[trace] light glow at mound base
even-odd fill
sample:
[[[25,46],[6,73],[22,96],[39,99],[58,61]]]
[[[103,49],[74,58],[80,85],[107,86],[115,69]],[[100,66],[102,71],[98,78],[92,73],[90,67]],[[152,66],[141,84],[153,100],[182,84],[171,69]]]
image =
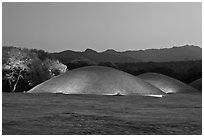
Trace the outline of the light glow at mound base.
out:
[[[163,95],[145,95],[147,96],[159,98],[163,97]]]
[[[169,93],[195,93],[199,91],[197,90],[180,81],[165,75],[157,73],[143,73],[145,74],[138,75],[138,77],[146,81],[147,82],[148,82],[158,88],[164,92],[168,94]]]
[[[115,69],[107,67],[97,66],[91,66],[87,67],[84,67],[72,70],[69,71],[61,75],[57,76],[42,83],[31,89],[28,93],[53,93],[74,94],[85,94],[106,95],[144,95],[142,96],[151,95],[164,95],[164,94],[161,90],[142,80],[141,79],[134,76],[125,72]]]

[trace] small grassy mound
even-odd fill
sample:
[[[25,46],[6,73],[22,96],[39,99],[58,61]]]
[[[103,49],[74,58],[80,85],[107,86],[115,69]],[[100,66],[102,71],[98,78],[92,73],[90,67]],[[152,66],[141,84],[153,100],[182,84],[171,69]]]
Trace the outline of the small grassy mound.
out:
[[[157,73],[145,73],[138,76],[138,77],[148,82],[158,88],[162,90],[163,92],[168,93],[182,93],[180,92],[185,93],[190,93],[197,92],[197,90],[191,87],[180,81],[165,75]]]

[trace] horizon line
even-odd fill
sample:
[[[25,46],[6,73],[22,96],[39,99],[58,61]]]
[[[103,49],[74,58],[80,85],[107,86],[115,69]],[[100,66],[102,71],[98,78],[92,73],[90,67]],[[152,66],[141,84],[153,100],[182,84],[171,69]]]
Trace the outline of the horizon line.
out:
[[[197,46],[199,45],[189,44],[183,44],[185,45],[180,45],[178,46],[174,45],[170,47],[153,48],[138,49],[134,49],[120,50],[116,50],[112,48],[108,48],[104,50],[100,51],[96,50],[93,48],[87,47],[87,48],[83,50],[63,49],[65,50],[55,51],[48,51],[44,49],[35,48],[27,47],[20,46],[16,45],[2,45],[2,47],[13,47],[22,48],[22,49],[24,48],[29,49],[33,49],[42,50],[49,53],[57,53],[67,51],[81,52],[85,52],[85,51],[90,49],[91,50],[96,51],[94,52],[100,53],[110,50],[112,50],[118,52],[134,51],[138,51],[153,50],[159,50],[166,49],[177,48],[187,46],[191,46],[198,47],[202,49],[202,45]]]

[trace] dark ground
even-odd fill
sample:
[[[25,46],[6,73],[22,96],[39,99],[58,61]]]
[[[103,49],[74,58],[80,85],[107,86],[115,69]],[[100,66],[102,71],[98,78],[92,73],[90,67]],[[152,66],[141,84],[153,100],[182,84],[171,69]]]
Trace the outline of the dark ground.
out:
[[[73,134],[107,134],[111,135],[116,134],[166,134],[164,135],[173,134],[202,134],[202,94],[173,94],[160,98],[149,97],[129,96],[110,96],[88,95],[74,95],[52,94],[37,94],[15,93],[2,93],[2,135],[11,134]]]

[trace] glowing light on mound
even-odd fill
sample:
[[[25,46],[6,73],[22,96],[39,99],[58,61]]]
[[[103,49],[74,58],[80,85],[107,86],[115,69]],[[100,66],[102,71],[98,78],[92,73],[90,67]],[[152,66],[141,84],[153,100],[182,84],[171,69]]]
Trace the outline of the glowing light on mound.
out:
[[[59,92],[65,94],[88,94],[109,95],[162,95],[164,94],[161,90],[142,80],[130,74],[126,73],[122,71],[107,67],[97,66],[91,66],[87,67],[84,67],[76,69],[69,71],[66,73],[59,76],[53,78],[38,85],[29,91],[31,93],[57,93]]]
[[[191,87],[180,81],[175,79],[168,76],[163,75],[158,73],[145,73],[138,76],[138,77],[148,82],[161,90],[166,93],[182,93],[180,92],[184,93],[197,92],[197,90]]]
[[[162,95],[145,95],[148,96],[160,98],[164,96]]]

